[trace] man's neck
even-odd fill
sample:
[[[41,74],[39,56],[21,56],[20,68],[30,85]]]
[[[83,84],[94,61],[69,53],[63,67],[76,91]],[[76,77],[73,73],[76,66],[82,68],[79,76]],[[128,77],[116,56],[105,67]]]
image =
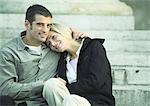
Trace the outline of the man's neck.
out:
[[[22,37],[23,42],[27,45],[32,46],[36,46],[36,47],[41,45],[41,42],[39,42],[29,39],[31,38],[27,35],[23,36],[25,37]]]

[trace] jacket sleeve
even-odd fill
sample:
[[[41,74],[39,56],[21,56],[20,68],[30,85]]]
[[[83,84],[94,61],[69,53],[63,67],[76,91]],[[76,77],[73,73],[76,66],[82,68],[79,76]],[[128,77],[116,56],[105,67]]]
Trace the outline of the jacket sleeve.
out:
[[[19,83],[18,80],[17,69],[16,71],[14,60],[10,53],[2,51],[0,51],[0,95],[8,95],[12,97],[17,100],[31,100],[31,98],[30,97],[40,93],[41,91],[42,93],[43,85],[43,81],[38,81],[30,83]]]
[[[109,61],[108,61],[105,50],[103,46],[100,42],[96,41],[92,42],[88,47],[88,60],[85,62],[88,62],[86,70],[85,70],[87,75],[85,76],[87,77],[81,78],[76,82],[71,84],[66,85],[71,93],[77,93],[75,94],[81,93],[92,92],[94,90],[100,89],[101,87],[105,85],[106,80],[110,80],[111,76],[110,71],[111,70],[110,67]],[[82,63],[82,67],[85,67],[84,64],[85,63]],[[110,83],[111,85],[111,80]],[[80,69],[79,71],[81,71]]]

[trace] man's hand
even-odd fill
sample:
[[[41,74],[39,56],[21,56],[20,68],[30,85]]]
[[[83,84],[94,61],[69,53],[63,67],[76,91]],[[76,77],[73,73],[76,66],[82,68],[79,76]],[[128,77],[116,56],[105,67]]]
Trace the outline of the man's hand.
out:
[[[77,40],[83,38],[87,37],[87,34],[83,32],[81,32],[75,29],[69,28],[71,29],[73,38]]]

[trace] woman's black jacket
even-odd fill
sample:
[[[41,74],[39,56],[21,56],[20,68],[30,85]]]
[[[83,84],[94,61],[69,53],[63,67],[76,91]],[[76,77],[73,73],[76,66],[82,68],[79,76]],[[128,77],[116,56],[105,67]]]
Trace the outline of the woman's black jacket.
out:
[[[93,106],[115,106],[115,100],[113,95],[112,94],[112,84],[111,69],[110,64],[107,58],[105,49],[103,46],[104,39],[92,39],[88,37],[84,41],[80,52],[78,61],[77,66],[77,82],[69,84],[67,82],[67,87],[69,90],[71,94],[76,94],[86,98],[92,105]],[[66,57],[67,53],[63,53],[60,58],[58,65],[57,72],[58,70],[58,76],[62,78],[68,82],[66,76]]]

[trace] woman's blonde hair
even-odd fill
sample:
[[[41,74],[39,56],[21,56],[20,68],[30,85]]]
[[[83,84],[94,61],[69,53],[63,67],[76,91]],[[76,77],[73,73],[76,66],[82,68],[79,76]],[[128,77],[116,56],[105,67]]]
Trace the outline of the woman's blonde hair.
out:
[[[52,23],[51,26],[51,31],[53,31],[62,35],[66,37],[72,38],[72,32],[70,28],[65,26],[65,25],[54,23]]]

